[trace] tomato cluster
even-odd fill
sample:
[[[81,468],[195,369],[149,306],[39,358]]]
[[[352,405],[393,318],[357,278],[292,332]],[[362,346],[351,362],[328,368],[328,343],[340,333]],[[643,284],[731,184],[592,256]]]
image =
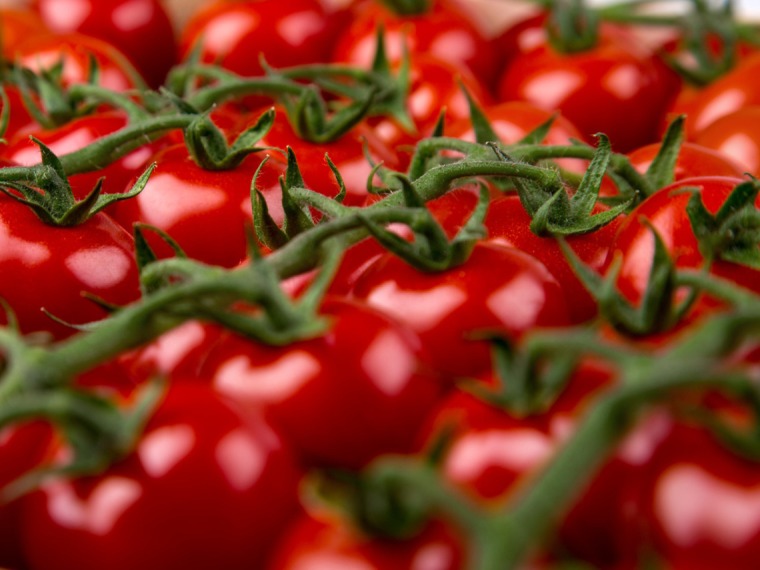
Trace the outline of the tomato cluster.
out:
[[[760,62],[744,26],[721,19],[725,33],[706,44],[714,60],[734,64],[706,87],[681,78],[693,31],[658,15],[650,21],[673,32],[665,41],[644,36],[634,2],[599,11],[562,1],[504,29],[485,31],[483,15],[458,0],[218,1],[203,4],[180,29],[160,0],[34,0],[24,9],[0,9],[3,58],[0,175],[0,568],[15,570],[93,569],[458,570],[596,568],[755,569],[760,551],[760,392],[758,388],[760,172],[760,93],[752,79]],[[695,1],[693,24],[719,17]]]

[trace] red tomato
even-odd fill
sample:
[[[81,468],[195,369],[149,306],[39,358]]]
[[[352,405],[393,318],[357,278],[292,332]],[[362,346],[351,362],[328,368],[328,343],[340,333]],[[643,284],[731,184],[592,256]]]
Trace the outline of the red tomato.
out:
[[[675,166],[674,181],[678,181],[689,178],[701,176],[723,176],[741,178],[744,174],[737,160],[737,156],[719,152],[702,143],[684,142],[681,146]],[[645,173],[651,164],[660,149],[661,143],[655,143],[636,149],[627,155],[631,163],[640,173]]]
[[[723,156],[731,159],[747,172],[756,176],[760,173],[760,105],[743,107],[733,112],[720,117],[696,134],[694,138],[695,142],[708,148],[715,149]]]
[[[334,61],[351,63],[366,67],[370,66],[375,55],[377,26],[384,25],[386,52],[390,61],[401,60],[406,46],[414,61],[418,54],[428,54],[451,63],[457,69],[470,72],[486,85],[491,85],[495,81],[498,65],[498,56],[490,42],[486,39],[464,4],[450,0],[437,0],[426,13],[415,16],[397,15],[378,2],[363,2],[356,8],[353,21],[340,37],[333,56]]]
[[[20,43],[14,55],[18,63],[37,72],[51,68],[63,60],[62,82],[65,86],[87,82],[91,72],[90,58],[94,57],[98,64],[99,72],[99,85],[117,91],[126,91],[141,85],[141,79],[124,55],[112,45],[102,40],[81,34],[33,36]]]
[[[267,570],[385,570],[456,570],[462,568],[463,558],[460,540],[452,529],[439,522],[433,522],[419,535],[409,541],[392,541],[368,536],[352,526],[350,522],[333,513],[325,512],[315,512],[301,517],[285,534],[277,546],[270,563],[266,566]]]
[[[491,359],[488,342],[481,335],[499,335],[515,341],[526,332],[537,327],[563,326],[569,323],[568,310],[559,285],[543,264],[531,256],[516,249],[492,242],[483,242],[476,245],[471,256],[464,264],[442,272],[424,273],[391,254],[386,254],[374,262],[358,279],[353,294],[401,321],[418,333],[424,345],[431,355],[435,368],[447,379],[462,377],[478,377],[490,371]]]
[[[737,570],[749,570],[755,568],[760,554],[760,476],[760,468],[756,462],[742,458],[727,448],[703,428],[678,423],[668,434],[667,438],[655,453],[650,472],[645,477],[647,491],[644,502],[645,515],[644,520],[655,554],[672,570],[704,570],[727,566]]]
[[[81,225],[74,227],[60,228],[46,225],[26,206],[7,196],[1,196],[0,204],[0,296],[9,303],[18,318],[22,332],[49,331],[58,339],[70,336],[73,330],[55,322],[42,312],[43,308],[67,322],[80,324],[104,318],[105,311],[80,295],[88,291],[114,304],[126,304],[139,298],[138,278],[131,236],[104,213],[97,214]]]
[[[548,43],[540,45],[513,61],[501,78],[499,92],[503,100],[525,100],[549,110],[558,110],[581,131],[589,142],[597,132],[608,134],[615,150],[625,152],[656,140],[658,130],[671,98],[675,96],[674,88],[665,79],[660,68],[651,54],[610,34],[602,33],[596,46],[588,51],[566,54],[555,51]]]
[[[248,251],[246,228],[251,226],[252,214],[250,194],[252,180],[261,160],[258,156],[250,156],[237,168],[223,172],[207,171],[195,164],[184,145],[174,145],[159,152],[150,159],[159,165],[141,193],[133,199],[115,204],[112,210],[114,218],[127,228],[136,222],[148,223],[168,233],[191,258],[210,264],[233,268],[246,259]],[[270,213],[281,222],[281,197],[278,180],[284,169],[274,161],[268,161],[258,181],[259,189],[270,198],[269,203]],[[150,244],[159,256],[172,255],[172,250],[157,236],[150,232],[145,232]]]
[[[363,466],[379,454],[409,451],[422,418],[437,400],[440,389],[436,378],[423,368],[419,341],[413,333],[384,315],[363,305],[335,298],[324,306],[325,318],[330,320],[329,329],[320,337],[296,342],[284,347],[272,347],[231,335],[211,349],[201,370],[201,375],[210,378],[216,391],[250,409],[261,410],[307,460],[319,464],[354,468]]]
[[[719,209],[735,186],[741,183],[741,179],[725,177],[700,177],[684,179],[654,193],[638,205],[627,217],[621,226],[611,246],[609,260],[619,256],[623,259],[616,287],[633,303],[640,303],[646,289],[654,251],[654,239],[650,229],[642,220],[647,220],[658,232],[678,268],[699,268],[705,263],[685,208],[692,194],[683,190],[687,188],[697,188],[708,211],[714,213]],[[752,290],[758,291],[757,272],[747,267],[716,258],[710,268],[711,272]],[[715,309],[715,299],[701,298],[692,309],[691,314],[695,317],[711,307]]]
[[[8,142],[21,133],[31,132],[40,129],[38,124],[32,117],[25,105],[19,88],[11,84],[6,84],[2,86],[8,98],[8,102],[10,113],[8,126],[3,136]]]
[[[112,134],[127,126],[128,121],[125,115],[115,110],[86,116],[74,120],[60,127],[50,130],[36,129],[17,134],[3,150],[3,157],[19,165],[28,166],[40,163],[41,159],[39,146],[32,142],[29,137],[33,136],[41,141],[59,156],[80,150],[98,141],[102,137]],[[73,193],[77,199],[83,199],[91,192],[100,178],[104,177],[102,189],[103,193],[122,193],[129,189],[131,182],[144,172],[150,163],[151,157],[164,143],[159,140],[142,146],[111,163],[86,173],[79,174],[69,177]]]
[[[760,65],[760,54],[755,54],[740,62],[732,71],[695,93],[688,91],[674,103],[671,111],[678,114],[685,114],[689,117],[685,124],[687,137],[691,140],[701,131],[718,119],[744,107],[760,104],[760,91],[756,79]]]
[[[177,53],[173,25],[161,2],[157,0],[34,0],[34,8],[48,27],[55,33],[62,34],[77,32],[109,42],[127,56],[149,85],[156,88],[162,84],[169,69],[176,63]]]
[[[232,2],[218,1],[204,7],[192,17],[183,30],[180,40],[180,52],[184,58],[200,43],[201,61],[216,64],[244,76],[260,75],[263,71],[258,56],[262,53],[269,64],[277,68],[328,61],[335,40],[343,23],[341,14],[327,12],[318,0],[292,0],[286,3],[275,0],[256,0]]]
[[[55,569],[174,570],[196,568],[250,569],[260,566],[272,542],[297,510],[296,486],[299,474],[277,434],[253,415],[244,420],[240,413],[202,384],[174,384],[142,433],[135,450],[100,474],[71,480],[57,478],[49,481],[25,501],[23,521],[24,548],[31,567],[37,570]]]

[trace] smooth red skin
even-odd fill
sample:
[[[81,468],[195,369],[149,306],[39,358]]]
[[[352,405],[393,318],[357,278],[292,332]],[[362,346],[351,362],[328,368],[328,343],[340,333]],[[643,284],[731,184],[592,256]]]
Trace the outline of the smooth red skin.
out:
[[[684,142],[681,146],[675,166],[673,182],[699,176],[723,176],[741,178],[744,172],[734,156],[719,152],[700,142]],[[636,149],[627,155],[633,167],[643,174],[647,171],[661,147],[661,143],[655,143]]]
[[[425,415],[438,399],[441,388],[436,377],[425,369],[419,341],[414,334],[385,315],[362,304],[336,298],[325,305],[324,312],[331,325],[326,333],[314,339],[299,341],[284,347],[273,347],[231,335],[219,342],[209,353],[201,370],[202,376],[209,378],[217,392],[251,410],[263,413],[308,463],[339,467],[360,468],[380,454],[411,451],[414,437]]]
[[[87,83],[90,72],[90,56],[94,56],[98,64],[99,74],[99,85],[112,90],[122,92],[139,86],[140,79],[125,56],[108,42],[82,34],[52,35],[34,36],[19,44],[15,54],[18,63],[36,72],[51,68],[63,59],[64,64],[62,80],[64,86],[75,84]]]
[[[686,114],[685,132],[688,139],[693,140],[698,133],[720,118],[744,107],[760,105],[760,86],[757,81],[757,76],[760,71],[760,54],[754,54],[741,61],[729,72],[709,85],[697,91],[685,91],[673,104],[671,110],[674,114]]]
[[[390,168],[395,168],[398,163],[395,156],[373,130],[366,125],[360,124],[336,140],[328,143],[313,143],[298,137],[291,126],[284,110],[276,107],[277,115],[273,126],[257,145],[281,149],[292,148],[297,160],[300,171],[307,188],[329,197],[335,197],[340,189],[337,181],[325,158],[326,153],[340,172],[347,191],[344,204],[354,206],[362,205],[368,196],[367,181],[374,167],[365,157],[365,145],[375,163],[381,162]],[[274,161],[283,161],[283,154],[278,151],[267,151]]]
[[[706,429],[686,424],[676,424],[657,451],[645,478],[644,525],[650,537],[654,553],[664,561],[667,568],[674,570],[706,570],[721,567],[743,570],[755,569],[760,555],[760,522],[757,516],[757,503],[760,492],[760,470],[757,463],[743,458],[729,449]]]
[[[686,206],[691,195],[685,188],[698,188],[709,212],[716,212],[725,201],[733,188],[744,180],[730,177],[697,177],[682,180],[658,191],[644,200],[628,215],[611,244],[609,261],[621,256],[622,263],[617,281],[618,290],[633,303],[639,303],[644,294],[651,266],[654,244],[650,228],[641,220],[647,220],[656,229],[679,269],[699,269],[704,261],[686,212]],[[733,281],[742,286],[758,292],[758,275],[756,271],[741,265],[716,259],[710,267],[711,273]],[[689,313],[695,318],[706,310],[716,310],[717,300],[701,297]]]
[[[434,367],[445,378],[451,380],[461,377],[479,377],[491,369],[491,356],[488,342],[475,337],[484,334],[497,334],[516,341],[528,331],[537,327],[563,326],[569,323],[568,310],[559,285],[543,264],[528,254],[497,243],[483,242],[476,245],[471,256],[464,264],[442,272],[424,273],[391,254],[386,254],[371,265],[359,278],[353,291],[354,296],[367,302],[406,324],[417,333],[430,354]]]
[[[403,16],[394,14],[380,2],[364,1],[354,11],[354,17],[348,28],[343,31],[333,54],[333,61],[349,63],[367,67],[371,66],[375,54],[378,25],[383,24],[386,53],[390,61],[402,60],[405,46],[413,61],[421,54],[427,54],[449,62],[457,69],[471,73],[483,84],[490,86],[495,82],[500,62],[500,58],[490,41],[486,39],[465,4],[449,0],[436,0],[428,12],[419,16]]]
[[[2,151],[3,157],[19,165],[28,166],[40,163],[41,159],[39,146],[30,140],[29,136],[34,136],[47,146],[59,157],[82,149],[104,137],[124,128],[128,122],[126,117],[119,112],[111,111],[81,117],[55,129],[45,130],[38,127],[34,130],[18,133]],[[103,178],[102,194],[116,194],[126,192],[131,186],[131,182],[144,172],[150,163],[152,157],[164,143],[159,140],[151,143],[147,143],[112,163],[87,173],[73,175],[68,178],[76,199],[83,199],[92,191],[99,179]]]
[[[578,323],[587,321],[597,314],[597,304],[575,273],[555,238],[537,236],[529,228],[531,220],[517,195],[497,197],[491,201],[485,223],[489,238],[522,251],[536,258],[546,267],[561,286],[572,322]],[[473,187],[452,190],[443,196],[428,203],[428,207],[450,237],[454,236],[470,217],[477,203],[477,192]],[[598,271],[605,267],[610,244],[623,218],[619,217],[609,224],[592,233],[566,237],[566,241],[585,264]]]
[[[25,106],[19,89],[14,85],[6,83],[3,87],[8,98],[8,103],[10,112],[8,125],[3,137],[8,141],[12,140],[21,133],[26,133],[40,129],[39,125],[32,117]]]
[[[91,36],[111,43],[129,59],[151,87],[156,88],[162,84],[168,71],[177,62],[177,50],[173,25],[160,0],[35,0],[34,8],[46,26],[56,33],[61,34],[76,32]]]
[[[52,431],[48,425],[42,422],[16,424],[0,429],[0,490],[29,471],[42,465],[52,441]],[[23,556],[20,543],[21,538],[19,524],[22,508],[22,501],[17,500],[9,503],[0,502],[0,566],[10,568],[19,568],[23,566]]]
[[[350,522],[331,512],[315,512],[302,515],[287,531],[279,542],[266,570],[387,570],[457,570],[463,567],[464,559],[462,541],[449,526],[434,520],[417,536],[407,541],[394,541],[371,537],[354,528]]]
[[[249,76],[261,75],[263,71],[258,56],[263,55],[269,65],[278,68],[328,61],[334,44],[344,23],[343,14],[327,12],[318,0],[291,0],[286,3],[276,0],[257,0],[233,2],[218,1],[203,8],[193,16],[183,29],[180,39],[180,51],[182,59],[186,58],[200,41],[200,61],[217,64],[240,75]]]
[[[408,162],[408,157],[419,140],[431,135],[440,117],[442,110],[446,111],[446,124],[468,119],[470,115],[469,104],[462,90],[462,84],[479,105],[489,105],[491,98],[479,81],[466,70],[458,70],[450,61],[422,53],[415,56],[410,63],[410,85],[407,95],[407,109],[414,126],[414,132],[407,131],[396,121],[390,117],[369,117],[366,122],[387,147],[394,150],[400,154],[405,167]]]
[[[598,43],[593,49],[573,54],[563,54],[556,51],[548,44],[543,44],[513,61],[501,78],[498,90],[502,100],[524,100],[549,110],[558,110],[582,132],[587,141],[592,142],[594,135],[601,132],[608,135],[616,152],[625,152],[657,140],[657,133],[671,99],[676,95],[673,87],[664,79],[661,69],[647,52],[639,51],[618,39],[602,34]]]
[[[57,479],[50,481],[26,500],[23,521],[24,546],[31,570],[82,570],[110,568],[117,570],[177,570],[191,568],[220,568],[246,570],[260,566],[271,544],[297,510],[297,484],[301,474],[277,434],[255,417],[244,419],[238,410],[214,394],[206,385],[178,383],[172,387],[148,423],[135,451],[111,466],[102,474],[73,480]]]
[[[0,200],[0,296],[10,305],[19,321],[21,332],[50,331],[57,340],[70,336],[74,331],[70,328],[55,322],[40,310],[44,308],[57,317],[73,324],[82,324],[101,319],[106,316],[106,312],[94,303],[82,297],[81,292],[89,292],[117,305],[126,304],[139,298],[138,278],[132,238],[128,233],[105,214],[98,214],[79,226],[68,228],[58,228],[42,223],[30,208],[4,195]]]
[[[162,150],[151,158],[159,165],[139,196],[114,205],[112,212],[115,219],[126,228],[137,222],[147,223],[168,233],[189,257],[206,263],[231,268],[236,266],[247,257],[248,247],[246,228],[252,227],[252,215],[250,189],[257,168],[261,161],[260,155],[249,156],[238,168],[221,172],[205,170],[195,164],[184,145],[175,145]],[[257,185],[267,198],[271,214],[280,222],[282,221],[281,196],[277,180],[284,170],[272,160],[264,166]],[[173,255],[172,250],[153,232],[145,231],[149,243],[160,257]]]
[[[744,107],[721,117],[713,122],[696,134],[694,138],[695,142],[708,148],[713,149],[723,156],[728,157],[739,165],[743,171],[756,176],[760,173],[760,103],[756,106]]]

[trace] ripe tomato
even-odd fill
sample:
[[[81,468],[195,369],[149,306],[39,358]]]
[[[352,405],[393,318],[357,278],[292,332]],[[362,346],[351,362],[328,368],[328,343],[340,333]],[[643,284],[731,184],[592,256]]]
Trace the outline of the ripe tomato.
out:
[[[98,320],[105,316],[105,311],[94,303],[82,297],[80,293],[89,292],[117,305],[132,302],[139,297],[138,277],[131,236],[105,213],[97,214],[79,226],[62,228],[45,225],[29,207],[3,194],[0,199],[0,296],[9,303],[18,318],[22,332],[50,331],[57,340],[69,336],[75,331],[54,321],[42,312],[43,308],[64,321],[77,324]]]
[[[654,141],[670,101],[675,95],[674,87],[666,80],[651,54],[609,34],[601,33],[597,45],[588,51],[566,54],[558,52],[547,43],[541,44],[513,61],[507,68],[500,81],[499,92],[502,100],[525,100],[549,110],[558,110],[580,129],[586,139],[590,142],[595,134],[600,132],[608,135],[615,150],[624,152]]]
[[[684,142],[681,146],[675,166],[674,181],[678,181],[688,178],[706,176],[723,176],[741,178],[744,174],[740,165],[736,159],[740,156],[719,152],[712,147],[701,143]],[[633,167],[642,173],[646,172],[660,149],[660,143],[654,143],[636,149],[629,153],[628,157]]]
[[[516,341],[527,331],[537,327],[563,326],[569,323],[568,310],[559,285],[543,264],[528,254],[502,244],[486,241],[477,244],[468,260],[463,264],[442,272],[428,273],[416,269],[392,254],[385,254],[374,262],[357,280],[353,294],[404,323],[418,333],[440,374],[449,380],[460,377],[478,377],[490,371],[491,360],[489,344],[483,337],[489,335],[497,335]]]
[[[261,159],[251,155],[237,168],[223,172],[207,171],[195,164],[183,144],[166,147],[151,158],[159,165],[141,193],[132,199],[114,204],[111,210],[115,219],[125,227],[131,228],[135,222],[147,223],[168,233],[191,258],[210,264],[234,268],[245,259],[248,253],[247,247],[246,228],[251,225],[252,215],[250,191],[253,178]],[[269,197],[270,214],[281,218],[280,190],[277,179],[285,171],[274,161],[268,161],[258,181],[259,189]],[[147,232],[145,236],[159,257],[172,255],[172,249],[151,232]]]
[[[27,166],[38,164],[41,160],[39,147],[28,138],[33,136],[41,141],[54,153],[59,156],[80,150],[98,141],[98,139],[116,132],[127,125],[127,119],[124,114],[116,111],[109,111],[77,118],[62,126],[51,130],[40,129],[28,130],[17,134],[2,151],[2,157],[20,165]],[[111,163],[86,173],[74,175],[68,178],[76,199],[83,199],[91,192],[100,178],[104,177],[102,193],[121,193],[127,190],[131,182],[144,172],[150,163],[151,156],[165,143],[156,141],[142,146]]]
[[[409,451],[423,416],[437,400],[440,390],[437,379],[424,369],[419,341],[413,333],[384,315],[364,305],[337,298],[327,302],[323,309],[324,317],[329,319],[329,328],[322,336],[293,343],[284,347],[273,347],[231,335],[219,342],[209,353],[201,369],[201,376],[210,378],[216,391],[250,409],[262,411],[294,447],[310,462],[325,465],[355,468],[363,466],[379,454]]]
[[[419,535],[408,541],[392,541],[368,536],[339,515],[325,511],[309,513],[301,517],[285,534],[277,546],[266,570],[374,570],[456,570],[463,567],[462,545],[454,530],[440,522],[433,522]]]
[[[2,38],[2,52],[4,57],[8,59],[13,60],[17,46],[29,37],[48,34],[50,33],[45,24],[37,15],[28,10],[8,8],[2,8],[0,11],[0,38]]]
[[[645,475],[644,524],[651,538],[653,551],[670,568],[677,570],[705,570],[727,564],[734,570],[748,570],[755,567],[760,553],[760,518],[758,474],[760,470],[756,462],[740,457],[722,444],[703,428],[686,424],[675,424],[655,453],[649,472]]]
[[[695,142],[708,148],[715,149],[723,156],[728,157],[739,165],[747,172],[756,176],[760,173],[760,105],[743,107],[733,112],[720,117],[696,134],[694,138]]]
[[[77,32],[109,42],[127,57],[151,87],[156,88],[161,85],[169,69],[176,63],[177,53],[173,25],[160,0],[33,0],[34,8],[48,27],[55,33],[62,34]]]
[[[99,85],[117,91],[126,91],[141,85],[142,80],[124,55],[108,42],[81,34],[72,34],[34,36],[19,44],[15,53],[16,61],[36,72],[51,68],[63,61],[62,82],[64,86],[80,83],[86,83],[91,73],[91,56],[97,61],[99,72]]]
[[[261,75],[263,71],[258,56],[263,55],[268,63],[276,68],[328,61],[334,42],[343,23],[342,14],[327,12],[318,0],[293,0],[284,4],[276,0],[251,0],[236,2],[217,1],[204,7],[193,16],[183,29],[180,40],[180,52],[184,59],[199,43],[201,60],[208,63],[215,63],[243,76]]]
[[[101,474],[73,479],[56,478],[48,481],[25,501],[23,517],[24,549],[31,568],[39,570],[58,569],[171,570],[218,567],[243,570],[261,566],[271,544],[297,510],[296,486],[300,475],[277,433],[251,414],[244,420],[238,410],[214,394],[206,385],[174,383],[148,423],[134,451]]]
[[[684,179],[658,191],[641,202],[625,219],[611,245],[609,261],[621,256],[622,262],[616,285],[621,293],[634,303],[640,303],[646,289],[654,252],[654,238],[646,221],[657,231],[678,268],[701,268],[704,260],[685,208],[692,194],[683,189],[697,188],[708,211],[715,213],[723,204],[735,186],[741,183],[741,179],[726,177],[698,177]],[[745,266],[716,258],[710,268],[711,272],[752,290],[757,290],[757,272]],[[717,301],[703,295],[691,311],[692,317],[697,317],[707,310],[714,310]]]
[[[425,14],[412,16],[395,14],[381,3],[366,1],[358,5],[354,11],[354,19],[341,36],[333,54],[333,60],[368,67],[373,61],[377,39],[376,35],[378,25],[383,24],[386,51],[390,61],[399,61],[407,48],[414,62],[419,54],[428,54],[451,63],[457,69],[472,73],[485,85],[490,85],[495,81],[498,65],[498,56],[491,44],[484,36],[475,20],[464,5],[452,0],[437,0]]]

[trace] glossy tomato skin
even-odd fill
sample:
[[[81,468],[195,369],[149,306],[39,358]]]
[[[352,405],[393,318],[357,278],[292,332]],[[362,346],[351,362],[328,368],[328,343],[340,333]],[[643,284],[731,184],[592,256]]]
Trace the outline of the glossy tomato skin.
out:
[[[726,177],[696,177],[682,180],[658,191],[641,202],[629,215],[620,227],[611,246],[609,261],[620,257],[622,262],[617,281],[618,290],[633,303],[639,303],[643,297],[648,280],[654,249],[654,239],[648,226],[643,220],[647,220],[656,229],[675,262],[677,269],[697,269],[703,265],[704,261],[685,208],[692,193],[684,189],[698,189],[708,211],[715,213],[725,201],[735,186],[741,183],[741,179]],[[711,272],[752,290],[757,290],[757,272],[741,265],[717,259],[710,267]],[[696,318],[706,310],[715,310],[718,301],[702,296],[689,313]]]
[[[590,143],[597,132],[608,134],[615,150],[625,152],[656,140],[658,130],[671,100],[676,95],[673,86],[663,78],[662,70],[648,52],[638,50],[609,34],[601,34],[597,45],[590,50],[569,54],[558,53],[546,42],[513,61],[506,69],[500,80],[499,91],[502,100],[526,100],[549,110],[557,109],[579,129]]]
[[[141,85],[142,79],[122,53],[108,42],[82,34],[70,33],[72,34],[34,36],[19,44],[15,54],[18,62],[36,72],[51,68],[63,60],[62,83],[66,86],[87,82],[92,71],[90,58],[94,57],[98,64],[100,85],[109,89],[122,92]]]
[[[0,265],[0,296],[9,303],[18,318],[22,332],[49,331],[58,339],[70,336],[74,330],[55,322],[42,312],[43,308],[64,321],[76,324],[83,324],[106,317],[105,311],[92,302],[80,296],[82,292],[89,292],[117,305],[126,304],[139,298],[138,277],[131,236],[107,215],[100,213],[78,227],[58,228],[44,224],[30,208],[5,195],[0,200]]]
[[[335,513],[325,512],[306,513],[292,525],[278,544],[266,570],[366,570],[457,570],[463,567],[464,558],[462,541],[449,526],[437,521],[430,523],[421,534],[407,541],[393,541],[369,536],[353,526],[351,522]]]
[[[2,151],[4,158],[23,166],[29,166],[41,163],[40,147],[28,138],[33,135],[59,157],[79,150],[96,142],[101,138],[114,133],[127,126],[128,122],[124,114],[114,111],[91,114],[75,119],[60,127],[49,130],[42,129],[26,130],[10,140],[9,144]],[[164,143],[160,140],[143,145],[119,159],[109,164],[85,173],[70,176],[69,180],[75,197],[81,200],[91,192],[100,178],[104,178],[102,189],[103,194],[122,193],[128,190],[132,181],[144,172],[150,163],[151,157]]]
[[[251,0],[238,2],[218,1],[208,5],[195,14],[184,28],[180,38],[180,51],[184,59],[199,43],[201,60],[207,63],[215,63],[243,76],[261,75],[263,71],[258,57],[262,53],[269,65],[278,68],[328,61],[333,44],[343,24],[342,13],[327,12],[318,0],[293,0],[284,4],[276,0]]]
[[[424,345],[431,355],[435,368],[448,380],[460,377],[477,377],[490,371],[491,356],[488,343],[482,336],[495,334],[515,341],[529,330],[538,327],[564,326],[569,323],[568,310],[559,285],[543,264],[531,256],[516,249],[492,242],[477,243],[468,261],[444,272],[426,273],[414,268],[392,254],[386,254],[373,263],[357,281],[353,294],[401,321],[418,333]]]
[[[719,152],[712,147],[698,142],[687,142],[682,143],[675,166],[674,177],[674,182],[689,178],[705,176],[721,176],[741,178],[744,173],[740,164],[737,160],[737,156]],[[633,167],[641,173],[645,173],[661,148],[661,143],[654,143],[635,149],[627,155]]]
[[[160,0],[34,0],[34,8],[45,24],[54,32],[60,34],[76,32],[104,40],[112,44],[128,58],[150,86],[156,88],[162,84],[169,69],[176,63],[177,51],[173,26]]]
[[[243,164],[231,170],[220,172],[205,170],[194,162],[184,144],[177,144],[161,150],[150,159],[159,165],[141,193],[134,198],[114,205],[112,211],[114,218],[126,228],[137,222],[149,224],[167,232],[191,258],[207,263],[232,268],[242,262],[248,256],[246,229],[252,225],[252,209],[250,195],[251,184],[261,159],[258,155],[247,157]],[[277,179],[285,171],[274,161],[269,161],[264,167],[258,181],[259,188],[268,199],[270,212],[278,222],[282,221],[281,195]],[[157,236],[150,232],[145,232],[150,244],[161,257],[172,255],[172,250]]]
[[[181,383],[172,386],[149,422],[134,451],[101,474],[72,480],[57,478],[46,483],[25,502],[23,520],[24,546],[30,568],[35,570],[102,569],[124,570],[137,568],[164,570],[218,567],[243,570],[260,566],[273,540],[297,510],[296,485],[300,475],[278,435],[268,426],[250,415],[246,421],[237,410],[214,394],[206,385]]]
[[[694,136],[695,142],[708,148],[713,149],[721,155],[732,159],[746,172],[756,176],[760,173],[760,105],[743,107],[717,119]]]
[[[51,33],[40,17],[30,10],[9,8],[2,8],[0,11],[0,27],[2,42],[2,52],[5,57],[11,60],[14,58],[17,46],[31,36],[44,35]]]
[[[379,454],[409,451],[424,414],[434,405],[441,391],[437,378],[426,370],[418,339],[413,333],[384,315],[364,305],[336,298],[327,302],[323,310],[329,329],[321,337],[296,342],[285,347],[271,347],[232,335],[218,343],[210,352],[201,370],[203,376],[209,378],[215,390],[250,410],[261,411],[310,464],[356,468],[364,466]]]
[[[465,4],[450,0],[436,0],[427,13],[417,16],[395,15],[381,3],[368,1],[359,4],[354,10],[354,19],[341,36],[333,54],[333,60],[367,67],[371,65],[375,55],[377,26],[384,25],[386,54],[391,61],[399,61],[403,56],[405,46],[413,62],[419,54],[426,54],[451,62],[454,67],[472,74],[485,85],[493,84],[499,65],[499,57],[490,42],[483,35],[474,19],[467,11]]]
[[[644,505],[645,510],[644,523],[651,539],[651,548],[666,565],[674,570],[705,570],[718,567],[728,567],[738,570],[748,570],[755,567],[760,556],[760,519],[758,474],[760,470],[757,463],[741,457],[728,448],[705,428],[676,422],[656,452],[646,477]]]

